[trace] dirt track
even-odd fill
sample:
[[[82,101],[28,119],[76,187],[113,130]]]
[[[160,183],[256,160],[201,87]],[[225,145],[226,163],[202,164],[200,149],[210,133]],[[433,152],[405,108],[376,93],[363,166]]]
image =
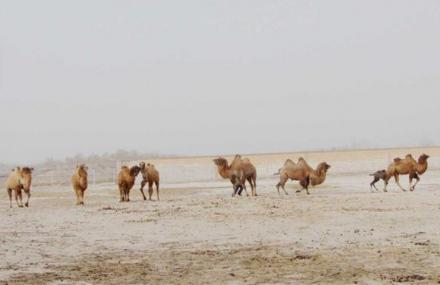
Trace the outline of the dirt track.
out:
[[[369,158],[370,152],[351,162],[344,158],[332,163],[327,182],[323,186],[313,190],[310,196],[295,193],[296,184],[289,183],[289,196],[278,196],[274,187],[277,177],[263,176],[258,182],[258,197],[230,198],[231,191],[226,181],[204,182],[191,182],[190,187],[186,184],[164,184],[160,202],[143,202],[137,188],[132,193],[132,203],[117,203],[117,192],[115,186],[103,185],[91,189],[86,195],[86,207],[74,207],[74,192],[68,188],[34,188],[31,200],[31,207],[27,209],[9,208],[5,191],[1,193],[0,220],[0,284],[144,284],[166,283],[185,284],[228,283],[235,284],[272,283],[295,283],[299,284],[326,283],[391,284],[405,282],[420,284],[440,283],[440,178],[437,160],[433,159],[429,170],[415,192],[399,192],[393,183],[389,193],[369,193],[369,173],[361,174],[366,166],[375,169],[377,161]],[[267,172],[271,172],[280,161],[264,158],[260,163],[265,165],[270,162]],[[286,156],[295,159],[296,154]],[[421,150],[412,152],[417,156]]]

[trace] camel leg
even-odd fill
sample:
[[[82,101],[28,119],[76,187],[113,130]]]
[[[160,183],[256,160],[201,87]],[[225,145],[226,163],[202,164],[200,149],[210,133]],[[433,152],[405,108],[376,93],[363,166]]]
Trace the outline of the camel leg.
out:
[[[241,192],[244,190],[246,194],[246,196],[249,196],[249,194],[247,190],[246,183],[246,181],[245,178],[242,182],[242,191],[241,189],[240,194],[241,196]],[[252,186],[251,187],[252,189]]]
[[[384,187],[383,192],[387,192],[387,185],[388,187],[390,177],[388,177],[384,179]]]
[[[28,191],[25,191],[25,193],[27,197],[25,204],[25,207],[29,207],[29,203],[30,197],[31,195],[30,190],[26,190]]]
[[[120,195],[120,201],[118,202],[124,202],[124,191],[122,187],[119,187]]]
[[[302,180],[301,179],[300,184],[303,188],[304,189],[306,190],[307,195],[310,195],[308,188],[309,184],[309,180],[306,178]]]
[[[419,183],[420,179],[417,173],[414,173],[410,174],[410,191],[414,191],[417,184]],[[413,178],[414,179],[416,179],[416,183],[412,186],[411,186]]]
[[[18,207],[20,207],[20,205],[18,201],[18,192],[17,194],[18,190],[16,189],[14,189],[14,198]]]
[[[146,182],[144,179],[141,183],[141,187],[140,190],[143,197],[144,201],[147,200],[147,199],[144,193],[143,189],[146,183]]]
[[[12,189],[8,188],[7,190],[9,198],[10,204],[10,208],[12,208]]]
[[[16,189],[15,194],[15,199],[17,203],[18,207],[23,207],[22,200],[21,189]]]
[[[396,183],[398,186],[402,191],[406,191],[401,185],[399,181],[399,175],[397,174],[398,175],[394,175],[394,176]]]
[[[373,186],[376,190],[377,191],[378,191],[377,186],[376,188],[375,183],[379,181],[379,178],[375,177],[374,176],[374,180],[370,183],[370,191],[373,192]]]
[[[129,196],[130,192],[130,189],[127,188],[126,191],[126,202],[129,202],[130,200]]]
[[[256,191],[255,187],[256,189],[253,179],[253,177],[249,177],[247,180],[249,183],[251,187],[251,195],[254,196],[258,196],[256,195]]]
[[[153,182],[148,182],[148,190],[149,198],[150,202],[152,200],[153,188]]]
[[[80,203],[80,197],[79,190],[75,188],[74,191],[75,191],[76,199],[76,205],[79,205]]]
[[[258,196],[257,193],[256,189],[257,185],[256,182],[256,177],[254,177],[256,176],[252,177],[253,187],[253,194],[254,196]]]
[[[156,189],[157,200],[160,201],[159,194],[159,182],[157,181],[156,183],[155,181]]]
[[[281,187],[286,195],[288,195],[288,193],[285,189],[285,185],[287,181],[287,178],[283,177],[280,177],[280,180],[278,184],[276,185],[278,193],[280,196],[280,192],[279,188]]]
[[[80,191],[79,196],[80,194],[80,205],[84,205],[84,192],[86,192],[82,190],[78,190]]]

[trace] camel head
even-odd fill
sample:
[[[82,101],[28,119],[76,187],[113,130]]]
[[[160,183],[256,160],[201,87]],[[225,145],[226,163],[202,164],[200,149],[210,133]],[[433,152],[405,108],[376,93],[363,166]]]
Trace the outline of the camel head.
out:
[[[319,164],[317,168],[318,172],[319,172],[323,173],[322,172],[326,173],[328,170],[329,168],[330,170],[331,166],[325,162],[323,162]]]
[[[426,154],[422,154],[419,158],[418,163],[422,164],[423,163],[427,162],[427,161],[430,156]]]
[[[76,168],[80,170],[88,171],[88,167],[84,164],[79,164],[81,165],[77,165]]]
[[[228,164],[227,160],[221,157],[217,158],[212,161],[214,162],[216,166],[223,168],[225,168],[229,165]]]
[[[130,170],[130,175],[136,177],[139,173],[141,170],[141,168],[140,167],[136,165],[136,166],[131,167]]]
[[[77,165],[76,168],[79,174],[80,173],[87,175],[88,167],[84,164],[79,164],[81,165]]]
[[[145,162],[140,162],[139,165],[140,169],[143,170],[145,169]]]
[[[30,167],[23,167],[22,169],[18,168],[16,169],[20,171],[20,184],[22,184],[24,190],[26,191],[30,191],[31,184],[32,180],[32,172],[34,169]]]

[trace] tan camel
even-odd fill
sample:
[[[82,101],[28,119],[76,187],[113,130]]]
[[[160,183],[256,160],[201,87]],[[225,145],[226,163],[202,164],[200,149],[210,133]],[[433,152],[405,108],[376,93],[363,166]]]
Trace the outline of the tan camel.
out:
[[[230,165],[228,165],[228,161],[224,158],[220,157],[213,160],[217,167],[219,173],[222,178],[226,179],[230,179],[233,186],[233,192],[232,196],[235,196],[237,194],[241,195],[243,189],[247,194],[246,183],[247,180],[250,185],[252,190],[252,196],[257,196],[256,189],[256,182],[257,174],[256,169],[252,163],[247,158],[243,159],[240,155],[236,155]]]
[[[400,175],[409,175],[409,183],[410,191],[414,191],[416,186],[420,180],[419,176],[425,173],[428,167],[428,161],[429,155],[423,154],[419,157],[418,162],[413,158],[411,154],[407,154],[404,159],[399,158],[395,158],[393,162],[389,166],[386,172],[386,176],[384,180],[385,185],[384,188],[384,192],[387,192],[387,187],[390,180],[393,176],[398,186],[402,191],[407,191],[400,185],[399,178]],[[416,179],[416,182],[413,186],[412,183],[413,179]]]
[[[152,200],[153,188],[153,184],[155,184],[156,188],[156,193],[158,202],[160,200],[159,195],[159,186],[160,176],[158,171],[155,167],[154,165],[150,164],[151,163],[145,164],[146,163],[142,162],[139,164],[143,178],[140,190],[145,201],[146,197],[143,190],[144,186],[148,183],[148,188],[149,200]]]
[[[135,182],[136,177],[139,173],[140,171],[140,167],[138,166],[134,166],[130,168],[126,166],[122,166],[120,171],[118,175],[118,181],[117,181],[120,193],[120,202],[129,202],[129,193],[133,186]]]
[[[76,195],[77,200],[76,205],[84,205],[84,193],[87,189],[88,185],[88,167],[84,164],[80,164],[82,165],[77,165],[74,173],[72,177],[71,176],[71,181],[73,189]]]
[[[8,194],[10,202],[10,206],[12,209],[12,191],[14,191],[14,196],[17,203],[18,207],[23,207],[22,198],[22,189],[26,193],[27,197],[25,204],[27,208],[29,205],[29,201],[31,194],[30,192],[31,188],[32,178],[32,174],[33,168],[27,167],[22,168],[18,167],[13,169],[9,175],[6,181],[6,187]]]
[[[278,193],[280,194],[279,188],[281,187],[286,195],[288,194],[285,189],[285,185],[289,179],[298,181],[303,188],[296,192],[300,192],[305,189],[308,195],[310,194],[308,189],[309,185],[316,186],[321,184],[325,181],[327,172],[330,167],[330,165],[325,162],[320,163],[315,170],[309,166],[305,160],[301,156],[296,163],[289,159],[287,159],[282,168],[274,175],[280,175],[280,182],[276,185]]]

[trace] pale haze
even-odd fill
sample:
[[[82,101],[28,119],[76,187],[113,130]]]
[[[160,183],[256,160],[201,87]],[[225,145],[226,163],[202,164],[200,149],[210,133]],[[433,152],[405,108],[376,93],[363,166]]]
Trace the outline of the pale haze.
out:
[[[208,1],[107,1],[0,1],[0,162],[29,163],[79,154],[99,154],[120,149],[182,155],[273,152],[350,147],[384,147],[440,144],[440,1]]]

